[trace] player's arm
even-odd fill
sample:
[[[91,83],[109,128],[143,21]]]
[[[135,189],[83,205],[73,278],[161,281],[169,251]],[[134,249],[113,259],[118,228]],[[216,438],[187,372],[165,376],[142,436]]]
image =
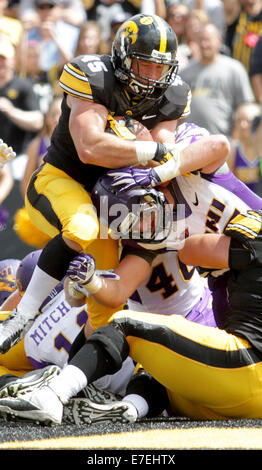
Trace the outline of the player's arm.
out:
[[[229,250],[231,238],[223,234],[196,234],[198,235],[193,235],[185,239],[183,248],[178,251],[179,259],[185,264],[210,268],[225,269],[229,267],[228,261],[229,257]]]
[[[111,168],[118,168],[130,165],[145,164],[150,160],[154,159],[160,152],[164,153],[163,146],[155,142],[141,141],[135,141],[120,139],[115,135],[105,132],[107,122],[108,112],[107,108],[100,104],[81,99],[68,95],[67,98],[67,103],[71,110],[70,114],[69,125],[71,135],[80,160],[85,163]]]
[[[152,168],[142,168],[130,167],[112,170],[108,174],[112,179],[112,186],[117,186],[122,192],[138,186],[155,187],[171,180],[179,175],[185,175],[191,172],[199,170],[203,173],[212,173],[224,164],[229,152],[229,140],[223,135],[209,135],[191,143],[181,151],[177,150],[175,145],[170,153],[166,161],[161,164]]]
[[[180,168],[180,173],[185,174],[200,169],[202,173],[212,173],[226,162],[230,149],[229,141],[226,136],[221,134],[219,135],[212,135],[202,138],[198,141],[192,143],[182,151],[182,156]]]
[[[92,296],[98,303],[111,308],[115,308],[125,303],[127,300],[146,278],[150,271],[150,265],[148,261],[142,257],[131,254],[127,254],[120,263],[118,267],[113,271],[117,278],[110,280],[110,272],[106,278],[106,271],[103,277],[96,274],[96,267],[94,258],[90,255],[80,254],[70,263],[67,273],[70,279],[79,285],[82,292]]]
[[[228,157],[230,150],[230,146],[228,138],[220,133],[216,135],[208,135],[190,144],[180,151],[180,160],[179,173],[184,174],[201,169],[201,173],[211,173],[217,170],[220,166],[224,164]],[[172,121],[170,122],[164,122],[154,128],[151,132],[152,137],[158,142],[164,142],[162,143],[173,145],[176,150],[175,132],[177,121]],[[168,161],[165,165],[168,166]]]

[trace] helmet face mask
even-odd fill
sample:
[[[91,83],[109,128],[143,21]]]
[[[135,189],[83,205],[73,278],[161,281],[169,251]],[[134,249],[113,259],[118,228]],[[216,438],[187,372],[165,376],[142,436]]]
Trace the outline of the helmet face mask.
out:
[[[163,193],[153,188],[145,188],[141,187],[120,193],[115,188],[111,186],[112,181],[109,176],[105,175],[98,180],[94,188],[92,194],[92,199],[100,221],[102,225],[110,230],[110,236],[115,239],[130,240],[141,243],[161,243],[168,237],[173,226],[173,209],[167,201]]]
[[[162,19],[154,15],[146,15],[140,14],[133,17],[120,26],[112,45],[112,60],[116,77],[121,83],[125,84],[130,92],[141,97],[145,97],[149,99],[156,99],[162,96],[162,95],[173,81],[177,72],[178,67],[178,63],[176,59],[177,41],[175,34],[170,26]],[[158,79],[150,78],[150,73],[146,76],[141,73],[141,62],[145,63],[162,65],[162,71]]]

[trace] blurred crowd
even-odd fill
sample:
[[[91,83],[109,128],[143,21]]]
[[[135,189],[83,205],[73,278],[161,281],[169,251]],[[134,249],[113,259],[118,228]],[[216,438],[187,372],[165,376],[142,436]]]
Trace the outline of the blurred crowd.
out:
[[[19,224],[23,223],[23,198],[29,177],[40,164],[48,146],[52,132],[59,118],[62,95],[58,82],[63,66],[75,56],[85,54],[109,54],[114,36],[121,23],[136,13],[156,14],[166,19],[176,33],[178,42],[179,75],[190,85],[192,92],[191,115],[186,119],[206,128],[213,134],[222,133],[228,136],[232,145],[228,162],[233,172],[255,192],[261,194],[261,173],[262,139],[261,135],[262,75],[262,0],[71,0],[0,0],[0,108],[1,138],[16,151],[17,157],[0,172],[0,237],[2,241],[1,258],[22,258],[33,248],[19,235]]]

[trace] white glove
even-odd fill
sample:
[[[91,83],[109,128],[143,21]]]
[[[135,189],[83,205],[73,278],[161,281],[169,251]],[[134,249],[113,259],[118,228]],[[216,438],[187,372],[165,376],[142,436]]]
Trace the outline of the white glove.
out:
[[[0,141],[0,169],[9,161],[10,161],[15,158],[16,154],[13,150],[13,148],[12,147],[8,147],[6,143],[5,144],[1,138]]]

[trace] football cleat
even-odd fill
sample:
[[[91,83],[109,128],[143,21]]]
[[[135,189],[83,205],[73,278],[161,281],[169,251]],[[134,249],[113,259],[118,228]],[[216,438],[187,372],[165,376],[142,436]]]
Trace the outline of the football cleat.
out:
[[[13,421],[26,421],[35,422],[36,424],[40,423],[50,425],[61,425],[63,414],[63,404],[53,390],[47,386],[41,388],[32,392],[15,397],[0,398],[0,416],[4,419]]]
[[[78,425],[109,422],[114,423],[134,423],[137,419],[137,410],[131,403],[123,401],[116,401],[104,404],[95,403],[87,398],[75,398],[70,400],[64,407],[63,419],[63,423],[68,424],[74,424]]]
[[[90,400],[100,404],[111,403],[114,401],[119,401],[120,397],[107,390],[104,390],[96,386],[95,384],[91,383],[92,384],[88,384],[82,391],[81,394],[86,398]]]
[[[35,318],[29,318],[25,316],[21,313],[14,309],[10,314],[7,319],[0,323],[0,353],[4,354],[9,351],[9,349],[19,342],[25,335],[32,325]]]
[[[61,369],[57,365],[52,365],[46,367],[42,369],[34,370],[26,374],[20,378],[13,376],[8,375],[0,377],[1,381],[0,382],[0,398],[13,397],[17,397],[23,394],[31,392],[36,388],[38,389],[44,385],[46,385],[50,382],[52,378],[59,374]]]

